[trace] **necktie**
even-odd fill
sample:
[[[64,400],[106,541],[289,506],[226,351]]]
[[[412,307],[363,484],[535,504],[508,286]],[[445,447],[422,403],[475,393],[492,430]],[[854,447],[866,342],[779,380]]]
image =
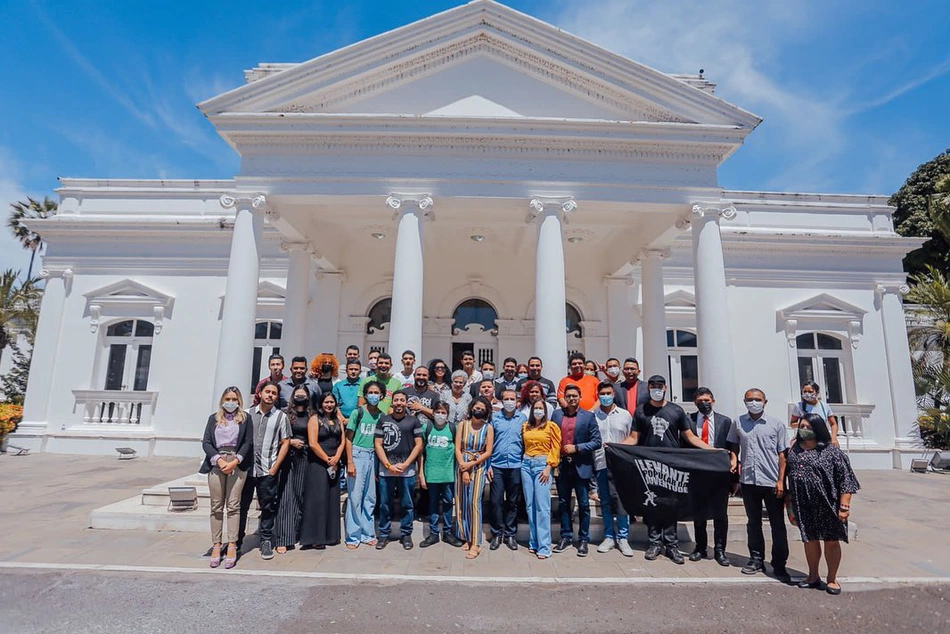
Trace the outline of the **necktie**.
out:
[[[704,416],[703,426],[702,431],[702,438],[703,442],[708,443],[709,441],[709,416]]]

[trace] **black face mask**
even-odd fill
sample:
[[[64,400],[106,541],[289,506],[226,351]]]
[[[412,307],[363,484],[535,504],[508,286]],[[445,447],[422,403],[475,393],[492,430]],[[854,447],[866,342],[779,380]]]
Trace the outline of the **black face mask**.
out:
[[[299,405],[304,405],[308,402],[309,398],[308,396],[306,396],[298,395],[294,397],[294,402]]]
[[[322,364],[321,369],[324,374],[331,373],[333,368],[332,364]]]
[[[713,408],[712,404],[707,402],[698,402],[696,405],[699,412],[705,415],[711,414]]]
[[[485,420],[487,417],[487,411],[483,410],[474,410],[472,413],[472,417],[478,420]]]

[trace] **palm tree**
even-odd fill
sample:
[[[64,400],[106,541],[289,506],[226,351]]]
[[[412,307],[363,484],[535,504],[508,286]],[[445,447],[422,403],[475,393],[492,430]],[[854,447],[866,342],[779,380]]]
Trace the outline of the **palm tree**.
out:
[[[23,326],[32,324],[35,320],[36,305],[40,295],[37,279],[27,279],[17,284],[19,271],[8,269],[0,274],[0,356],[9,345],[15,341],[11,328],[18,325]]]
[[[7,225],[24,248],[31,250],[31,258],[27,276],[28,280],[32,278],[32,271],[36,255],[42,245],[42,237],[26,225],[31,220],[48,218],[56,213],[58,206],[56,202],[48,197],[44,197],[42,203],[29,196],[26,202],[21,201],[10,204],[12,210],[7,222]]]

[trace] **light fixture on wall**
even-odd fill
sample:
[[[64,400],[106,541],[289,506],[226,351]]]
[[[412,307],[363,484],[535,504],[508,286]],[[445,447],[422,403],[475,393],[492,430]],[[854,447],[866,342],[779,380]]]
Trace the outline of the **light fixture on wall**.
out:
[[[480,234],[475,234],[470,236],[470,239],[476,242],[482,243],[481,242],[485,241],[485,236]]]
[[[386,235],[387,234],[380,232],[374,232],[370,234],[372,238],[379,240],[385,239]]]

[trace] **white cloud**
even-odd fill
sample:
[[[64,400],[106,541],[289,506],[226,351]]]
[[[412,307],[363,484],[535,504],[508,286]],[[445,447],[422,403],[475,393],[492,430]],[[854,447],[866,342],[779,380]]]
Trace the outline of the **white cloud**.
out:
[[[25,277],[29,264],[30,252],[22,247],[18,241],[14,239],[6,224],[10,209],[9,204],[25,198],[26,194],[19,181],[20,177],[20,169],[10,153],[4,148],[0,146],[0,217],[2,221],[0,228],[0,271],[9,269],[20,270]],[[34,277],[39,269],[39,261],[34,264]]]
[[[569,2],[555,23],[606,48],[667,73],[696,73],[703,67],[707,78],[717,83],[719,96],[763,117],[770,137],[780,145],[776,151],[788,154],[787,169],[768,184],[777,188],[814,185],[816,176],[821,176],[820,165],[840,151],[845,143],[843,103],[848,96],[848,87],[842,86],[822,91],[811,86],[791,85],[786,78],[795,74],[783,72],[783,49],[802,38],[815,17],[808,2],[748,2],[744,0],[688,0],[680,2],[655,2],[643,0],[605,0],[601,2]]]

